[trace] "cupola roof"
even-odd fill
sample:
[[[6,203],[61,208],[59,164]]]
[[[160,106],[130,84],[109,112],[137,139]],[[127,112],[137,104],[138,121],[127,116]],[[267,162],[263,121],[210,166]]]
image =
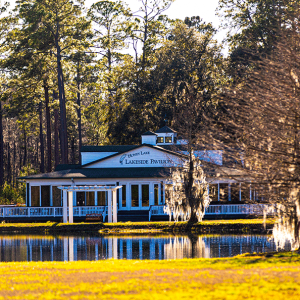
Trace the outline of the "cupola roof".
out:
[[[150,135],[155,135],[156,137],[157,134],[151,131],[148,131],[142,134],[143,136]]]
[[[169,127],[167,126],[165,126],[161,128],[154,132],[157,133],[176,133],[176,131],[175,131]]]

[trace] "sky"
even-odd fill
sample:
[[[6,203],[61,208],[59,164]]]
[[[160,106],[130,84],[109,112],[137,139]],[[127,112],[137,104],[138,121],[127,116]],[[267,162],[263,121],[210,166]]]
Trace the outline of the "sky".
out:
[[[219,18],[215,15],[215,11],[218,4],[218,0],[175,0],[172,4],[170,8],[165,12],[170,18],[176,18],[183,19],[186,17],[197,16],[199,15],[204,21],[213,23],[215,27],[218,27],[220,24]],[[140,6],[140,0],[123,0],[123,2],[127,3],[132,10],[137,10]],[[94,3],[100,0],[85,0],[86,7],[90,7]],[[15,0],[8,0],[10,3],[10,7],[13,7],[15,3]],[[0,0],[0,2],[5,2],[4,0]]]
[[[175,0],[167,11],[163,12],[171,18],[176,19],[176,18],[180,19],[184,19],[186,17],[199,16],[206,22],[212,22],[215,28],[218,28],[220,24],[220,21],[215,11],[218,5],[218,0]],[[135,11],[140,7],[140,0],[123,0],[123,2],[127,3],[132,10]],[[94,3],[99,0],[85,0],[86,7],[90,7]]]
[[[211,22],[216,29],[218,29],[221,23],[219,18],[216,14],[216,9],[218,5],[218,0],[175,0],[171,5],[169,9],[164,12],[168,16],[173,19],[180,19],[184,20],[185,17],[200,16],[206,23]],[[138,10],[140,6],[140,0],[121,0],[128,4],[132,11]],[[221,44],[224,38],[225,38],[226,32],[225,30],[219,30],[215,37]],[[86,7],[90,7],[91,5],[100,0],[85,0]],[[226,45],[222,45],[224,46],[224,54],[228,52]]]
[[[171,18],[175,19],[177,18],[182,20],[186,17],[199,16],[206,22],[212,22],[213,25],[217,30],[221,23],[219,18],[216,14],[216,9],[218,5],[218,0],[175,0],[167,11],[163,12]],[[138,10],[140,6],[140,0],[121,0],[128,4],[130,8],[134,11]],[[220,30],[216,36],[220,44],[225,37],[225,30]],[[94,3],[98,2],[100,0],[85,0],[85,6],[90,7]],[[10,0],[10,7],[14,7],[15,0]],[[0,0],[2,2],[5,0]]]
[[[219,24],[219,20],[217,16],[215,16],[215,10],[218,4],[218,0],[175,0],[172,4],[170,8],[165,12],[170,18],[176,18],[183,19],[186,17],[196,16],[199,15],[203,20],[207,22],[212,22],[216,28]],[[132,10],[137,10],[140,6],[140,1],[136,0],[122,0],[129,5]],[[87,7],[91,6],[91,4],[97,2],[97,0],[86,0],[85,2]]]

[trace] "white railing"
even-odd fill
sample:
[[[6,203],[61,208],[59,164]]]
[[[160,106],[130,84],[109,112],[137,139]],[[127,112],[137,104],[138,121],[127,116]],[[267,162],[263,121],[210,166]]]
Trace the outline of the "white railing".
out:
[[[149,221],[151,221],[151,216],[153,215],[158,216],[167,215],[164,210],[165,206],[163,205],[154,205],[150,207],[149,212]]]
[[[210,205],[206,210],[205,215],[249,215],[254,214],[259,215],[263,215],[264,211],[265,210],[268,215],[273,214],[274,214],[275,210],[271,205],[265,204],[234,204],[230,205]],[[163,205],[155,205],[150,207],[149,214],[149,220],[151,220],[151,216],[167,216],[167,214],[164,209],[166,207]]]
[[[209,206],[206,210],[206,215],[249,215],[253,214],[262,215],[265,209],[267,212],[267,214],[274,214],[274,209],[272,210],[270,205],[264,204],[233,204],[231,205],[213,205]],[[63,207],[0,207],[0,218],[9,218],[42,217],[63,217]],[[78,206],[73,208],[73,215],[76,217],[84,217],[89,214],[102,214],[104,221],[107,214],[107,206]],[[163,205],[155,205],[150,207],[149,212],[149,219],[150,221],[152,216],[167,216],[164,210],[165,206]]]
[[[272,205],[264,204],[235,204],[231,205],[212,205],[207,208],[205,214],[210,215],[225,214],[241,214],[250,215],[252,214],[263,215],[263,214],[265,210],[268,215],[274,213],[274,209],[272,209]]]
[[[63,217],[63,207],[0,207],[0,218],[7,218],[7,217],[11,218],[16,217],[20,218],[25,217]],[[107,214],[107,206],[84,206],[80,207],[73,207],[73,216],[80,217],[84,217],[88,214],[102,214],[104,221]]]
[[[82,217],[87,215],[88,214],[101,214],[103,215],[103,219],[104,221],[106,214],[107,216],[107,206],[81,206],[79,207],[74,207],[73,214],[74,212],[74,216]]]

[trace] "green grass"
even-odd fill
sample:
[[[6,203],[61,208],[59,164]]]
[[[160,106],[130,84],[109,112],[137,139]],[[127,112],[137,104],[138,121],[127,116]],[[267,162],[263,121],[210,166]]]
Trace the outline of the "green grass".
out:
[[[0,299],[135,299],[170,299],[174,300],[191,299],[203,299],[207,300],[220,299],[280,299],[289,300],[298,299],[300,294],[300,258],[299,254],[282,253],[269,257],[262,255],[253,256],[247,255],[223,259],[192,259],[157,261],[142,261],[110,260],[94,262],[81,261],[77,262],[50,262],[0,263]]]
[[[3,227],[38,227],[67,226],[65,225],[74,226],[74,225],[79,226],[96,224],[100,224],[104,227],[109,228],[121,227],[119,228],[132,227],[164,227],[177,225],[178,226],[186,225],[188,223],[186,222],[128,222],[109,223],[89,222],[85,222],[69,224],[53,222],[37,223],[8,223],[2,222],[4,223],[0,223],[0,228]],[[220,225],[227,224],[231,225],[236,224],[263,224],[263,219],[236,219],[232,220],[206,220],[202,222],[193,225]],[[268,224],[274,224],[276,220],[272,219],[267,219],[266,222]]]
[[[42,233],[47,232],[51,233],[60,232],[70,233],[91,232],[99,232],[104,234],[109,233],[138,233],[165,232],[184,233],[188,232],[199,233],[262,233],[264,230],[263,219],[240,219],[238,220],[208,220],[195,224],[190,224],[186,222],[151,222],[101,223],[78,223],[68,224],[51,222],[43,223],[0,223],[0,233],[8,233],[12,232],[27,233]],[[266,224],[267,229],[271,229],[275,221],[272,219],[267,219]]]

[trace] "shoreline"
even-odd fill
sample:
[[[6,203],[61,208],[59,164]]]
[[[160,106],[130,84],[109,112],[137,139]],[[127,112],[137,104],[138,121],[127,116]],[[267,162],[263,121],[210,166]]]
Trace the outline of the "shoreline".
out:
[[[34,234],[32,233],[39,234],[81,234],[91,233],[110,234],[119,233],[123,234],[140,233],[146,234],[149,233],[172,233],[179,234],[184,233],[207,234],[266,234],[271,233],[275,220],[267,218],[265,226],[262,219],[242,219],[240,220],[208,220],[200,223],[190,224],[186,222],[139,222],[113,223],[78,223],[68,224],[52,222],[42,223],[4,223],[0,224],[0,234]]]

